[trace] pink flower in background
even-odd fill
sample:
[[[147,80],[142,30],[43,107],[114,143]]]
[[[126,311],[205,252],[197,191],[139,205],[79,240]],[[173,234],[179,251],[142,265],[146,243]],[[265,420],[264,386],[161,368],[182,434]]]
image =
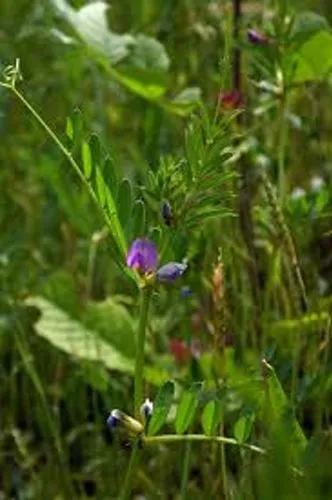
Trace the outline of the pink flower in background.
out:
[[[220,107],[226,110],[234,110],[242,108],[244,105],[243,97],[241,93],[241,92],[236,89],[231,89],[233,90],[225,91],[221,91],[219,94],[218,102]]]

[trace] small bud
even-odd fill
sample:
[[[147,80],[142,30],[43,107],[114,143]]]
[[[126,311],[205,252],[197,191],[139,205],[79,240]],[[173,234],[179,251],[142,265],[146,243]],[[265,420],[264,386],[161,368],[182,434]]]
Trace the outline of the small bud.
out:
[[[117,427],[121,420],[121,413],[119,410],[115,409],[116,410],[112,410],[112,411],[107,419],[106,423],[110,430],[115,429],[113,428]]]
[[[153,411],[153,402],[151,401],[147,398],[141,406],[140,408],[140,412],[143,418],[146,419],[150,417],[152,415]]]
[[[167,226],[171,226],[173,222],[173,214],[171,206],[169,202],[168,201],[164,201],[161,207],[161,215],[164,221]]]
[[[127,430],[129,434],[137,435],[143,432],[143,425],[137,420],[117,409],[114,409],[110,414],[107,420],[107,425],[111,430],[120,425],[126,430]]]
[[[174,262],[170,262],[159,268],[159,269],[156,274],[157,278],[159,282],[172,282],[176,280],[178,278],[182,276],[182,275],[185,271],[187,267],[187,264],[183,263]]]
[[[180,293],[181,297],[186,298],[190,297],[193,293],[192,288],[191,290],[190,286],[183,286],[180,291]]]
[[[268,37],[264,34],[253,29],[249,29],[247,32],[247,37],[249,42],[254,45],[267,45],[269,42],[270,41]]]

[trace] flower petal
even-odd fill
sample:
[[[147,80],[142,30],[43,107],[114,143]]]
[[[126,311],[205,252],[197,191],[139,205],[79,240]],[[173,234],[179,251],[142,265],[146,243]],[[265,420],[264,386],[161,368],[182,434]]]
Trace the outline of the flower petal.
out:
[[[136,239],[132,244],[128,252],[127,257],[127,266],[137,270],[143,273],[154,272],[156,269],[158,261],[158,256],[156,248],[153,242],[149,240],[141,238],[143,239]]]

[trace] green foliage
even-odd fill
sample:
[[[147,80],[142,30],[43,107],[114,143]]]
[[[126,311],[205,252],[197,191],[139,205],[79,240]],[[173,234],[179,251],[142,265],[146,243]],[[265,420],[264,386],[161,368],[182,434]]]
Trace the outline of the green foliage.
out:
[[[293,410],[289,401],[272,366],[263,361],[263,367],[266,387],[265,388],[264,417],[265,426],[268,432],[276,436],[280,436],[291,444],[292,450],[292,455],[296,460],[300,457],[306,446],[307,442],[305,435],[294,414]]]
[[[148,427],[148,435],[152,436],[158,433],[158,432],[162,427],[165,423],[173,401],[174,393],[174,385],[172,381],[168,381],[160,388],[155,400],[154,405],[153,414]]]
[[[175,429],[178,434],[182,434],[186,432],[193,422],[199,402],[199,396],[201,388],[201,384],[197,383],[188,389],[182,394],[181,399],[178,405],[175,420]]]
[[[296,84],[316,80],[322,80],[330,75],[332,68],[332,34],[328,31],[317,31],[299,47],[290,59],[289,65],[293,74],[291,78],[292,83]]]
[[[253,425],[255,420],[255,416],[253,412],[248,412],[243,415],[235,422],[233,432],[234,436],[238,441],[242,443],[247,441],[251,434]]]
[[[133,368],[131,360],[127,358],[119,352],[112,345],[101,338],[96,332],[90,331],[79,322],[70,318],[67,314],[53,304],[40,297],[32,297],[26,300],[26,305],[38,308],[41,314],[40,318],[36,322],[35,329],[36,333],[51,343],[57,348],[62,350],[74,358],[101,363],[110,369],[117,370],[127,373],[131,373]]]
[[[206,405],[203,411],[202,416],[202,426],[204,431],[206,435],[211,436],[216,434],[217,428],[220,423],[222,415],[222,411],[221,402],[217,400],[210,400]]]
[[[203,111],[202,115],[194,116],[186,132],[185,143],[185,158],[175,158],[167,157],[163,158],[156,173],[150,172],[149,187],[146,191],[146,196],[151,200],[158,200],[160,205],[164,199],[169,201],[173,211],[175,226],[179,225],[179,229],[190,229],[197,228],[211,218],[220,217],[226,217],[232,215],[232,206],[234,169],[230,166],[229,162],[231,155],[230,143],[231,139],[230,119],[226,116],[217,123],[211,123]]]
[[[1,146],[0,260],[1,432],[0,440],[1,498],[118,498],[126,484],[129,497],[261,499],[330,498],[331,484],[331,283],[332,201],[331,140],[331,4],[326,1],[243,2],[240,20],[230,11],[235,2],[139,0],[104,1],[70,0],[3,0],[0,4],[0,116]],[[159,266],[171,261],[189,264],[180,280],[161,285],[126,268],[126,250],[137,236],[152,239],[158,248]],[[137,366],[143,378],[138,400],[134,403],[138,327],[145,334],[144,361]],[[148,322],[141,322],[138,296],[143,285],[151,287]],[[107,419],[117,408],[140,433],[134,437],[125,426]],[[240,86],[242,107],[232,110],[224,94]],[[147,397],[154,405],[153,415],[142,415],[138,409]],[[252,43],[248,37],[247,26],[263,34],[262,43]],[[166,201],[172,211],[168,220],[161,213]]]

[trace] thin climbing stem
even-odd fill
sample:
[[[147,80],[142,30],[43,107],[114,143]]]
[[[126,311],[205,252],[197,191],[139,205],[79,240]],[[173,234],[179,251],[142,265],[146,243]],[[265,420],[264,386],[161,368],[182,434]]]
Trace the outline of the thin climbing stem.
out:
[[[186,434],[182,435],[172,434],[164,434],[166,435],[150,436],[146,436],[142,438],[143,444],[148,445],[152,445],[170,443],[177,443],[190,441],[191,442],[209,442],[222,443],[236,446],[250,450],[259,454],[265,454],[266,450],[255,445],[240,442],[235,439],[222,436],[209,436],[201,434]]]
[[[88,191],[90,195],[107,225],[111,230],[112,234],[115,230],[117,233],[117,242],[124,257],[126,251],[126,243],[121,230],[119,232],[119,223],[116,217],[116,214],[111,214],[110,217],[100,204],[91,184],[85,176],[79,165],[73,156],[56,134],[24,96],[13,84],[2,82],[0,82],[0,86],[7,89],[12,92],[32,115],[56,145],[66,158]],[[123,271],[128,273],[128,272],[122,266]]]

